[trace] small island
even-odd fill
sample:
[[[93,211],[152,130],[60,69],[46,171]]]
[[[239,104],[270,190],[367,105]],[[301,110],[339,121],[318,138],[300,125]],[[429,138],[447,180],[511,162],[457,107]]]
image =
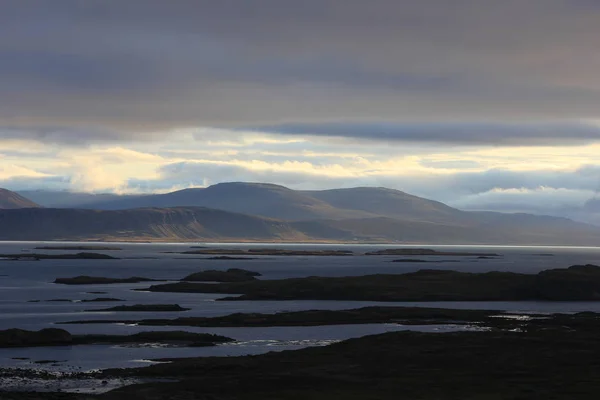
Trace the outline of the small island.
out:
[[[131,335],[100,335],[96,334],[80,335],[73,335],[66,330],[51,328],[38,331],[31,331],[19,329],[10,329],[0,331],[0,348],[27,347],[62,346],[67,346],[89,344],[106,344],[141,343],[163,343],[176,344],[184,346],[212,346],[221,343],[225,343],[234,341],[233,339],[218,335],[177,331],[142,332]]]
[[[82,253],[70,254],[45,254],[35,253],[13,254],[0,254],[0,260],[23,261],[52,260],[117,260],[118,258],[104,254],[97,253],[81,252]]]
[[[343,250],[291,250],[267,248],[246,249],[248,250],[236,249],[202,249],[183,252],[179,254],[198,255],[198,254],[207,255],[218,255],[241,256],[245,255],[256,256],[351,256],[355,253],[351,251]]]
[[[395,249],[387,249],[364,253],[368,256],[389,255],[395,256],[399,255],[420,256],[468,256],[491,257],[498,257],[501,255],[494,253],[484,253],[462,252],[442,251],[438,251],[430,249],[418,248],[399,248]]]
[[[114,298],[100,297],[101,298],[87,299],[82,300],[80,301],[85,303],[88,302],[122,302],[126,300]]]
[[[33,248],[36,250],[53,250],[74,251],[119,251],[124,249],[120,248],[121,247],[105,246],[81,245],[80,245],[78,246],[42,246]]]
[[[234,268],[235,269],[229,269],[225,271],[211,270],[203,271],[189,275],[181,280],[183,281],[200,282],[243,282],[256,280],[256,277],[262,275],[259,273],[246,270]]]
[[[57,279],[53,282],[57,284],[76,285],[84,285],[107,284],[136,283],[145,282],[158,282],[159,280],[152,279],[141,277],[119,278],[94,277],[88,276],[76,276],[78,277],[66,278],[55,278]]]
[[[157,304],[153,305],[137,304],[138,305],[124,306],[118,306],[105,309],[97,309],[85,310],[88,312],[179,312],[191,310],[188,308],[184,308],[177,304]]]
[[[281,312],[272,314],[256,313],[238,313],[216,317],[183,317],[172,319],[116,320],[83,320],[64,322],[60,324],[100,324],[113,323],[134,324],[142,326],[178,326],[201,327],[266,327],[289,326],[317,326],[359,324],[397,323],[408,325],[421,325],[455,323],[459,324],[482,323],[495,323],[506,321],[494,317],[502,313],[498,311],[488,310],[470,310],[406,307],[365,307],[360,309],[340,310],[313,310],[289,312]]]
[[[468,273],[449,270],[424,269],[416,272],[401,274],[384,274],[344,277],[312,277],[275,280],[257,280],[214,284],[187,282],[170,283],[152,286],[143,290],[161,292],[241,294],[236,297],[227,297],[220,300],[347,300],[370,301],[507,301],[530,300],[565,301],[600,301],[600,267],[593,265],[577,265],[564,269],[545,270],[535,275],[507,272]]]

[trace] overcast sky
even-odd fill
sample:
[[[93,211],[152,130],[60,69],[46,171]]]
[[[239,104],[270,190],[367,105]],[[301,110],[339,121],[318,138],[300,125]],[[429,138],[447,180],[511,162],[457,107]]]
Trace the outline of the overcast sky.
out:
[[[0,186],[12,189],[62,189],[95,192],[158,192],[230,181],[265,181],[297,188],[385,186],[444,201],[463,208],[544,212],[548,210],[581,206],[600,187],[600,0],[161,0],[0,0]]]

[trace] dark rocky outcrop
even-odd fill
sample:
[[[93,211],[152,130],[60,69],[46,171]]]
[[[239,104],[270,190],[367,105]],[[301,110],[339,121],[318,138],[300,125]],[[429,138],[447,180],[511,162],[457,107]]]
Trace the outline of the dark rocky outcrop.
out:
[[[30,331],[18,329],[10,329],[8,330],[0,331],[0,348],[56,346],[109,343],[152,343],[156,342],[163,343],[174,343],[184,345],[203,346],[207,346],[234,341],[233,339],[218,335],[199,333],[193,333],[180,331],[150,332],[142,332],[131,335],[99,335],[95,334],[81,335],[72,335],[68,331],[60,329],[45,329],[38,331]]]
[[[440,270],[426,269],[411,273],[394,275],[384,274],[349,277],[314,277],[211,284],[184,282],[151,286],[148,290],[160,292],[217,293],[229,294],[238,293],[243,296],[226,298],[226,300],[353,300],[376,301],[484,301],[551,300],[563,301],[576,300],[600,300],[600,266],[587,265],[560,269],[543,271],[536,275],[505,272],[467,273],[448,270]]]
[[[88,299],[80,300],[83,302],[119,302],[126,301],[122,299],[103,297],[99,297],[101,298]]]
[[[501,320],[491,316],[499,315],[499,311],[477,310],[461,310],[407,307],[365,307],[365,308],[346,310],[312,310],[292,312],[283,312],[271,314],[255,313],[238,313],[216,317],[183,317],[172,319],[118,320],[111,321],[101,320],[83,320],[66,322],[62,324],[95,324],[118,323],[134,324],[148,326],[182,326],[205,327],[262,327],[285,326],[316,326],[358,324],[393,323],[400,323],[409,325],[420,324],[469,323],[484,323],[491,322],[495,324]]]
[[[189,275],[181,280],[183,281],[200,282],[242,282],[256,280],[256,277],[262,275],[259,273],[250,271],[236,268],[237,269],[229,269],[225,271],[211,270],[203,271]]]
[[[600,364],[597,359],[600,348],[598,337],[598,318],[577,315],[548,320],[542,329],[531,328],[526,322],[518,331],[494,330],[486,332],[430,333],[396,332],[353,339],[322,347],[241,357],[166,359],[171,362],[135,370],[107,371],[106,375],[153,378],[170,377],[178,381],[170,383],[153,383],[122,388],[101,396],[102,400],[231,399],[247,400],[266,399],[288,400],[373,399],[383,400],[410,399],[434,400],[445,399],[542,399],[565,400],[594,398],[600,390]]]
[[[83,245],[79,245],[77,246],[47,246],[35,247],[36,250],[54,250],[77,251],[118,251],[123,249],[119,247],[109,246],[105,246]]]
[[[260,248],[256,249],[252,248],[247,250],[237,249],[205,249],[182,252],[181,254],[200,254],[207,255],[211,254],[226,255],[243,255],[266,256],[349,256],[353,255],[353,251],[341,250],[293,250],[270,248]]]
[[[500,255],[493,253],[485,253],[463,252],[438,251],[430,249],[419,248],[399,248],[395,249],[387,249],[364,253],[369,256],[380,255],[398,255],[421,256],[468,256],[491,257],[497,257]]]
[[[254,260],[257,258],[249,257],[244,257],[226,256],[216,256],[212,257],[207,257],[203,259],[212,260]]]
[[[30,331],[19,329],[11,329],[0,331],[0,347],[23,347],[46,346],[69,345],[72,341],[72,337],[70,333],[62,329],[49,328],[38,331]]]
[[[180,312],[189,310],[189,308],[184,308],[176,304],[157,304],[153,305],[137,304],[138,305],[124,306],[118,306],[110,308],[105,309],[101,309],[85,310],[91,312]]]
[[[143,368],[107,370],[93,375],[96,379],[140,379],[148,382],[121,388],[98,396],[76,395],[75,399],[120,400],[163,400],[180,399],[249,400],[268,399],[287,400],[374,399],[381,400],[412,399],[432,400],[447,399],[542,399],[565,400],[594,398],[600,391],[600,364],[597,359],[600,352],[600,315],[591,312],[572,315],[556,315],[545,318],[509,322],[504,328],[485,331],[444,333],[394,332],[348,340],[327,346],[241,357],[206,357],[157,360],[166,362]],[[46,400],[62,398],[40,393],[33,397],[29,394],[2,393],[2,398],[13,400]],[[100,335],[89,335],[85,342],[111,343]],[[140,342],[160,342],[156,338],[143,337]],[[125,337],[109,339],[115,343]],[[170,337],[176,345],[177,337]]]
[[[126,343],[165,343],[178,344],[188,346],[212,346],[219,343],[233,342],[234,340],[224,336],[202,333],[196,333],[181,331],[152,331],[148,332],[142,332],[131,335],[99,335],[95,334],[81,335],[73,335],[73,344],[96,344],[109,343],[113,344]]]
[[[46,259],[63,260],[84,260],[88,259],[97,260],[114,260],[118,259],[118,258],[103,254],[95,253],[81,252],[83,253],[69,254],[42,254],[36,253],[14,254],[0,254],[0,259],[27,260],[42,260]]]

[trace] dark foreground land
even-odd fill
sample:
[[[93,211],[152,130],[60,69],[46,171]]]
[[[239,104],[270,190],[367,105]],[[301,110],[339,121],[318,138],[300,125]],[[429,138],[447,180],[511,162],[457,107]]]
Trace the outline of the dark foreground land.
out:
[[[237,297],[228,297],[221,300],[353,300],[376,301],[502,301],[535,300],[569,301],[600,300],[600,267],[593,265],[576,265],[565,269],[544,270],[536,275],[507,272],[468,273],[446,270],[425,269],[413,273],[401,274],[384,274],[350,277],[314,277],[273,280],[256,280],[215,284],[183,282],[154,285],[144,290],[162,292],[241,294]]]
[[[158,325],[213,327],[313,326],[338,324],[393,323],[408,325],[451,324],[468,326],[471,331],[448,333],[397,332],[354,339],[327,346],[241,357],[216,357],[160,360],[166,362],[144,368],[111,370],[80,374],[74,378],[122,379],[144,382],[97,395],[0,393],[1,400],[67,399],[72,400],[259,400],[402,399],[419,400],[590,399],[600,394],[600,314],[590,313],[521,316],[483,310],[456,310],[392,307],[368,307],[354,310],[285,312],[276,314],[234,314],[222,317],[157,319],[125,322],[149,326]],[[466,273],[438,270],[423,270],[410,274],[333,278],[316,277],[276,280],[255,280],[210,284],[187,282],[153,286],[150,290],[219,293],[239,293],[248,299],[417,300],[600,300],[600,266],[580,265],[564,269],[547,270],[535,275],[496,272],[484,273]],[[153,332],[147,336],[111,337],[99,335],[71,336],[71,344],[119,341],[182,340],[189,345],[214,345],[227,338],[206,337],[206,344],[184,332],[173,333],[176,337],[164,337],[165,333]],[[16,372],[26,380],[29,371]],[[62,340],[55,330],[52,340]],[[12,373],[0,369],[0,377]]]
[[[173,379],[173,382],[159,382],[128,386],[99,396],[77,395],[3,393],[1,399],[41,399],[162,400],[221,400],[380,399],[462,400],[531,399],[594,399],[600,390],[600,314],[584,313],[572,316],[564,315],[526,321],[514,320],[502,328],[496,327],[489,331],[436,334],[429,333],[399,332],[354,339],[324,347],[272,353],[256,356],[167,360],[172,362],[138,369],[104,371],[98,377]]]

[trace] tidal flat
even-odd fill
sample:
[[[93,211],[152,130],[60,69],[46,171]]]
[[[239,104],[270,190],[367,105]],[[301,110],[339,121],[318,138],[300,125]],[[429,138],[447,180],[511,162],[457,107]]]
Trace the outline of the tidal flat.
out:
[[[0,348],[1,399],[104,398],[203,398],[223,399],[314,398],[493,398],[493,392],[502,398],[531,398],[532,394],[553,398],[577,398],[578,391],[536,389],[549,379],[543,375],[551,362],[565,366],[558,383],[593,391],[593,384],[574,374],[584,368],[577,359],[567,360],[567,351],[547,347],[561,342],[577,355],[584,349],[595,352],[599,303],[594,296],[596,265],[600,265],[599,248],[551,248],[420,246],[406,247],[403,256],[418,248],[427,268],[416,259],[393,263],[399,252],[369,256],[361,255],[395,248],[391,246],[279,245],[282,256],[254,254],[242,260],[212,259],[183,254],[190,244],[120,244],[119,259],[44,259],[0,262],[0,289],[7,294],[0,299],[0,330],[16,328],[25,330],[64,329],[74,338],[87,337],[90,341],[56,346]],[[180,331],[193,335],[214,335],[231,339],[208,346],[196,346],[192,342],[161,340]],[[152,291],[151,286],[164,284],[213,286],[215,293]],[[0,243],[0,254],[26,254],[45,243]],[[230,248],[232,252],[279,247],[275,245],[232,245],[204,243],[205,248]],[[278,293],[291,281],[312,282],[305,294],[295,288],[283,299]],[[82,277],[103,278],[78,285],[56,284],[55,279]],[[537,358],[521,368],[520,343],[528,343],[527,356]],[[324,257],[313,254],[331,250],[351,252],[356,256]],[[487,298],[462,290],[473,282],[485,282],[476,294],[488,292]],[[402,291],[414,297],[399,297],[402,286],[395,284],[411,276],[419,278]],[[270,298],[266,292],[242,292],[236,285],[271,289]],[[327,298],[320,298],[331,282],[343,283]],[[97,296],[120,301],[117,309],[109,309]],[[477,365],[479,357],[497,357],[488,368]],[[597,375],[591,356],[584,355],[582,361],[591,365],[589,379]],[[240,382],[239,390],[230,387],[218,392],[228,379]],[[518,297],[513,293],[545,293],[553,296]],[[59,248],[72,247],[73,255],[80,251],[76,243],[57,244]],[[477,383],[476,378],[494,370],[499,374]],[[427,372],[440,383],[427,387]],[[426,287],[432,287],[437,296],[423,296]],[[129,282],[130,277],[143,277],[154,281]],[[442,254],[422,254],[428,247]],[[164,305],[179,305],[175,308],[151,308]],[[206,282],[185,281],[190,276]],[[381,359],[381,368],[369,359]],[[574,301],[573,293],[585,293]],[[473,254],[496,254],[500,256],[477,256]],[[500,388],[504,380],[512,387]],[[451,257],[452,263],[439,263]],[[293,383],[288,376],[299,376]],[[463,363],[454,369],[451,363]]]

